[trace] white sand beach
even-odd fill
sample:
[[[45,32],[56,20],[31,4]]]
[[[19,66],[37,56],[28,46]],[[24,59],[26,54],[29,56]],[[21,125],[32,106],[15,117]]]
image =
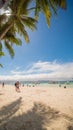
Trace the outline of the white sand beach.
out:
[[[31,86],[31,87],[24,86],[23,88],[21,85],[20,89],[21,91],[22,92],[18,93],[15,91],[15,87],[10,85],[5,85],[4,89],[0,84],[0,130],[73,130],[73,87],[69,87],[69,86],[66,88],[62,87],[64,86],[60,87],[57,85],[51,85],[51,84],[47,86],[44,85],[43,87],[39,85],[35,86],[36,87]]]

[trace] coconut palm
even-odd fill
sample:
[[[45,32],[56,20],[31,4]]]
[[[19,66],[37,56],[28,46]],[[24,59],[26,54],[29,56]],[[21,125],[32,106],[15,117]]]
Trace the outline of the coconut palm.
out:
[[[39,12],[43,12],[44,16],[45,14],[46,20],[48,25],[50,25],[50,18],[53,12],[56,14],[57,14],[57,10],[58,6],[60,9],[60,7],[64,9],[66,8],[66,0],[33,0],[35,1],[31,0],[20,0],[22,1],[18,0],[13,0],[9,3],[11,3],[9,6],[9,7],[11,10],[11,17],[14,22],[14,25],[15,23],[18,29],[20,26],[19,27],[17,26],[18,24],[21,25],[20,23],[24,22],[22,23],[24,23],[21,28],[26,27],[24,26],[29,26],[27,25],[29,24],[31,28],[32,24],[33,21],[35,24],[35,20],[29,19],[26,18],[28,14],[28,11],[31,10],[33,11],[34,8],[35,16],[38,17]],[[11,22],[9,26],[8,24],[8,26],[5,30],[4,32],[4,29],[2,34],[1,32],[0,39],[4,38],[3,37],[7,32],[13,25],[13,21],[11,25]],[[35,3],[35,7],[30,8],[29,10],[28,7],[31,2]],[[25,30],[25,35],[27,35],[26,32]],[[32,22],[29,23],[28,20]],[[22,30],[21,33],[23,32],[23,29],[20,30]],[[34,24],[33,24],[34,27],[36,25]],[[15,30],[17,31],[20,29]],[[27,38],[26,38],[25,39],[29,39]],[[28,41],[30,40],[26,40]],[[7,23],[6,24],[7,26]],[[26,25],[25,24],[26,22]]]
[[[9,16],[7,17],[5,13],[1,15],[0,16],[0,37],[1,45],[4,44],[6,48],[7,48],[9,52],[12,57],[14,56],[14,51],[12,47],[13,47],[13,44],[20,45],[21,45],[21,41],[20,38],[17,38],[17,33],[22,36],[23,36],[26,42],[29,42],[29,39],[28,34],[26,30],[26,27],[31,28],[29,29],[34,30],[36,28],[36,24],[37,22],[34,18],[30,17],[29,18],[28,6],[30,2],[30,0],[25,1],[23,0],[19,1],[21,0],[15,0],[11,2],[9,8],[10,12],[9,10]]]
[[[29,40],[28,35],[25,28],[28,27],[33,30],[33,29],[37,27],[36,26],[35,23],[36,25],[36,20],[30,17],[29,18],[28,10],[29,9],[27,9],[30,2],[30,0],[25,1],[23,0],[22,1],[18,0],[15,0],[11,2],[10,6],[11,12],[10,11],[11,14],[8,21],[4,24],[6,25],[3,25],[3,27],[1,31],[2,32],[0,36],[0,40],[3,39],[4,35],[12,28],[14,27],[16,32],[18,32],[18,33],[23,35],[27,43]]]
[[[21,45],[21,41],[18,37],[17,39],[17,33],[21,36],[23,36],[26,42],[29,42],[29,39],[28,34],[26,30],[26,27],[31,28],[29,29],[34,30],[36,28],[36,24],[37,22],[34,18],[30,17],[30,11],[33,12],[35,12],[35,18],[38,19],[39,13],[42,12],[45,16],[48,26],[50,25],[50,19],[53,13],[56,14],[57,14],[57,10],[59,6],[60,9],[60,7],[64,9],[66,8],[66,0],[33,0],[35,1],[31,0],[12,0],[8,6],[9,12],[8,16],[7,17],[5,13],[0,15],[0,37],[1,45],[4,44],[5,44],[5,46],[9,51],[12,57],[14,55],[13,44],[20,45]],[[31,4],[32,1],[35,4]],[[1,54],[3,53],[2,51]],[[36,6],[33,6],[34,5]]]

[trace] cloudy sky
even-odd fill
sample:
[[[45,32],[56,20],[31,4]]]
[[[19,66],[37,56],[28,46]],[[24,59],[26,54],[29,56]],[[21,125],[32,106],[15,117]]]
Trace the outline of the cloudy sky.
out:
[[[21,47],[15,47],[14,45],[15,55],[15,56],[12,60],[10,57],[7,51],[5,49],[6,55],[7,56],[0,58],[0,63],[2,63],[4,67],[2,68],[0,68],[0,80],[11,80],[15,79],[20,80],[43,80],[41,79],[50,80],[71,80],[73,77],[73,0],[67,0],[67,9],[66,11],[62,10],[59,10],[57,16],[53,16],[51,20],[51,23],[50,28],[47,27],[46,22],[43,15],[40,15],[39,23],[38,24],[38,28],[36,31],[32,32],[28,30],[29,37],[30,39],[30,43],[28,44],[27,45],[23,39],[22,38],[23,44]]]

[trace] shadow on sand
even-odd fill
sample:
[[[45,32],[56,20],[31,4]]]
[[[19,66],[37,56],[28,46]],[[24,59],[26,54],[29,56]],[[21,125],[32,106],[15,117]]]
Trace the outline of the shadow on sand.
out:
[[[63,118],[68,121],[71,121],[72,122],[71,126],[70,124],[68,125],[67,126],[67,130],[73,130],[73,123],[73,119],[63,114],[62,116],[60,113],[60,112],[50,107],[45,105],[46,104],[40,103],[34,103],[33,108],[28,111],[26,112],[28,113],[24,113],[20,107],[22,102],[22,100],[20,97],[19,99],[12,103],[7,106],[4,106],[0,111],[0,130],[58,130],[59,129],[51,128],[50,125],[51,125],[56,121],[57,121],[61,118]],[[48,126],[48,129],[46,127],[44,126]]]
[[[68,130],[73,130],[73,126],[68,126]]]

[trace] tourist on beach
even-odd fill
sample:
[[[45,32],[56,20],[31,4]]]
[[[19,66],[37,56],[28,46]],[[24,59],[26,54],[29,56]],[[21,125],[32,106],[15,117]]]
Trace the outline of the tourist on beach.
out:
[[[4,87],[4,81],[2,84],[2,87]]]
[[[20,92],[20,84],[18,80],[15,84],[15,88],[16,92]]]

